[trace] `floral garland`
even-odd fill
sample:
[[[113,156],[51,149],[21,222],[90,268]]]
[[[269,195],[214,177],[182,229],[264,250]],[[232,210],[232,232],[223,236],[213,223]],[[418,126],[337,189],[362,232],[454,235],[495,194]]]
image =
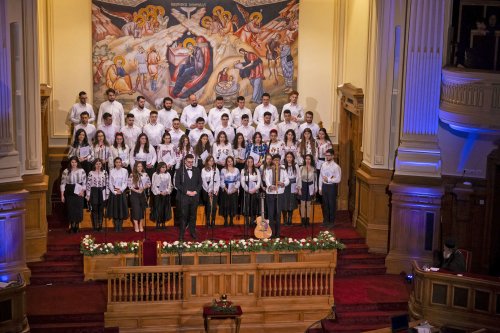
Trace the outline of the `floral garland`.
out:
[[[177,254],[180,250],[184,253],[193,253],[197,252],[201,253],[250,252],[257,252],[264,251],[268,252],[279,251],[296,251],[307,250],[312,251],[323,250],[344,249],[345,245],[337,240],[334,234],[327,231],[321,231],[316,237],[297,240],[292,238],[256,239],[251,238],[246,240],[245,239],[225,241],[226,240],[213,241],[207,240],[200,242],[175,241],[171,243],[164,241],[161,245],[161,253],[168,254]],[[94,238],[90,235],[85,235],[80,245],[80,252],[86,256],[91,256],[113,254],[136,254],[139,247],[139,241],[127,242],[101,243],[96,243]]]

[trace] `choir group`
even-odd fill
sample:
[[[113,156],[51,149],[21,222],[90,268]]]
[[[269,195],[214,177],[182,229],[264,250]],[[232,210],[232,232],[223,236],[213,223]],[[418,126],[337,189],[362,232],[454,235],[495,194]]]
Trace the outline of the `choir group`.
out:
[[[290,103],[284,105],[280,113],[270,102],[270,94],[262,94],[262,103],[256,107],[253,113],[245,106],[245,97],[237,97],[237,107],[232,110],[226,108],[222,97],[217,97],[213,108],[207,112],[194,95],[189,96],[187,105],[180,114],[173,108],[173,100],[165,97],[160,111],[146,109],[144,96],[137,97],[137,106],[125,115],[122,104],[115,100],[115,91],[109,88],[106,92],[108,100],[102,103],[96,117],[84,91],[79,93],[79,102],[72,107],[70,118],[75,128],[69,151],[69,165],[62,173],[60,189],[62,201],[66,203],[70,231],[77,232],[82,219],[85,204],[90,211],[94,230],[102,230],[104,217],[112,219],[115,231],[121,231],[125,220],[130,217],[136,232],[143,231],[146,207],[151,207],[150,218],[156,222],[156,227],[162,229],[173,214],[180,231],[179,238],[183,239],[185,229],[189,228],[191,236],[195,238],[196,211],[200,202],[205,206],[205,225],[214,227],[217,210],[224,219],[224,226],[233,225],[234,216],[244,215],[246,226],[252,226],[257,216],[263,215],[269,220],[274,236],[279,237],[281,220],[286,225],[291,225],[293,211],[299,207],[302,225],[308,226],[312,216],[312,201],[321,198],[324,225],[332,225],[335,219],[337,186],[341,176],[340,168],[333,160],[333,147],[326,130],[313,122],[313,113],[302,108],[297,102],[299,93],[293,90],[289,95]],[[259,204],[261,196],[265,196],[264,205]]]

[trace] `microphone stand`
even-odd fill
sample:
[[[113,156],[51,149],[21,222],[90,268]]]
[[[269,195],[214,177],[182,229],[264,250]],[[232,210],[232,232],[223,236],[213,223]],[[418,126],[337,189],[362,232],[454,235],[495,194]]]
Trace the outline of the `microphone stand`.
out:
[[[311,224],[311,238],[314,238],[314,227],[315,209],[315,200],[313,200],[317,191],[316,187],[315,182],[316,177],[313,177],[313,183],[314,193],[312,197],[311,198],[312,217]]]
[[[147,216],[146,211],[147,213],[147,208],[149,205],[149,189],[145,188],[147,189],[144,189],[143,193],[146,199],[146,203],[143,209],[144,213],[144,240],[147,240]]]
[[[276,195],[276,208],[275,215],[276,213],[275,220],[275,231],[279,229],[280,229],[281,215],[281,213],[278,206],[279,204],[279,186],[278,184],[280,180],[280,166],[281,165],[277,164],[276,169]],[[278,237],[278,235],[274,234],[273,236],[274,238]]]

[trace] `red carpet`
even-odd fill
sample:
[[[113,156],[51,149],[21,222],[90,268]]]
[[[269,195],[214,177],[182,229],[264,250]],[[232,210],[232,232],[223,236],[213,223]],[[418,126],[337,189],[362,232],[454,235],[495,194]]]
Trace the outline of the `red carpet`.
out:
[[[105,330],[103,313],[105,312],[107,292],[105,283],[83,283],[83,257],[79,252],[79,243],[86,233],[93,235],[98,242],[131,241],[144,239],[144,233],[136,234],[130,226],[125,232],[119,233],[112,231],[105,233],[96,233],[89,230],[84,230],[78,234],[67,234],[63,228],[49,230],[48,249],[44,262],[28,265],[32,270],[32,284],[27,291],[28,316],[32,332],[66,332],[70,333],[93,332],[119,332],[115,329]],[[408,286],[400,276],[389,275],[385,274],[385,256],[369,253],[365,240],[352,228],[348,212],[339,212],[337,221],[333,229],[336,237],[346,244],[347,248],[339,253],[334,289],[337,317],[336,321],[321,321],[323,328],[308,330],[312,332],[357,332],[389,326],[391,316],[407,312]],[[218,227],[213,230],[202,227],[197,228],[198,241],[212,238],[225,240],[242,238],[244,231],[242,225],[233,227]],[[326,229],[318,224],[313,229],[296,226],[282,226],[281,237],[304,238]],[[149,226],[146,233],[147,239],[173,241],[178,238],[178,229],[173,227],[160,231]],[[57,226],[57,218],[53,217],[50,226]],[[185,240],[192,240],[187,231]],[[66,224],[60,221],[59,225]]]

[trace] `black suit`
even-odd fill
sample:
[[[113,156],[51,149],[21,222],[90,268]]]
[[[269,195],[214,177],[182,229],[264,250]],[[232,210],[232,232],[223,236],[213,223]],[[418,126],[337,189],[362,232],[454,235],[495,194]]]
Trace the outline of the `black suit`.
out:
[[[183,238],[187,222],[188,224],[191,236],[195,237],[195,231],[197,211],[202,184],[201,174],[199,169],[195,167],[191,169],[192,174],[190,178],[187,170],[183,165],[175,174],[175,184],[178,191],[177,193],[178,199],[177,203],[181,209],[181,218],[179,238],[181,241]],[[196,191],[196,196],[188,196],[187,191]]]

